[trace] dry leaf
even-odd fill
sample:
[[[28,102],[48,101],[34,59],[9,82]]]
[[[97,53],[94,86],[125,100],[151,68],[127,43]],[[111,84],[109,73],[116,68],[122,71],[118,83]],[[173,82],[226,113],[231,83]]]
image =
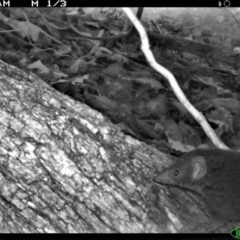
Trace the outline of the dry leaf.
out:
[[[119,62],[112,64],[106,68],[102,70],[103,73],[114,77],[115,76],[119,75],[121,71],[123,68],[123,64],[122,62]]]

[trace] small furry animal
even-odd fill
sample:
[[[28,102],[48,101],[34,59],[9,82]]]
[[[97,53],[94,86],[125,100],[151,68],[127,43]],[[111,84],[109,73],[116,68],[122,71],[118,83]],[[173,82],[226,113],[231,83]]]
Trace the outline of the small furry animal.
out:
[[[215,149],[197,149],[186,154],[181,157],[172,165],[161,172],[157,176],[153,178],[153,182],[163,184],[171,185],[197,192],[203,199],[213,216],[224,221],[239,220],[240,218],[240,153],[235,151]]]

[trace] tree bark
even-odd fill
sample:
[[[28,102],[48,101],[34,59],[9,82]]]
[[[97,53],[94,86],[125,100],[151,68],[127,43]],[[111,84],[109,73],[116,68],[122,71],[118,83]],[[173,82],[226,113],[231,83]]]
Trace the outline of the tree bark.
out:
[[[152,147],[147,145],[121,133],[118,127],[112,124],[101,114],[85,105],[70,98],[57,91],[33,74],[29,74],[15,67],[0,61],[0,186],[0,232],[28,232],[35,233],[54,232],[63,233],[68,232],[89,233],[164,232],[205,232],[210,221],[201,209],[202,203],[190,195],[176,188],[161,188],[151,184],[151,178],[155,173],[172,162],[169,158]]]

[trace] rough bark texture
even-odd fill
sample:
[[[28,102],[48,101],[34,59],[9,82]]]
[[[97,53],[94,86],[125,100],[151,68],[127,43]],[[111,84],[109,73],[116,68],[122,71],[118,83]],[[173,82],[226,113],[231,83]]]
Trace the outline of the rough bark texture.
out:
[[[150,180],[155,172],[172,162],[154,148],[121,133],[118,128],[112,124],[104,117],[84,104],[79,103],[56,91],[34,75],[25,72],[0,61],[0,232],[77,232],[81,233],[124,232],[204,232],[210,221],[199,209],[200,203],[194,198],[180,190],[175,188],[165,189],[152,185]]]

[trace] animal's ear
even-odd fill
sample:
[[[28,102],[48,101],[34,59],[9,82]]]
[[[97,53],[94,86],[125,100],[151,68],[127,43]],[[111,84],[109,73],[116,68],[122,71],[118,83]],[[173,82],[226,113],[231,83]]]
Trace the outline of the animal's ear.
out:
[[[190,161],[192,161],[193,171],[192,176],[193,180],[198,180],[205,176],[207,172],[207,170],[206,161],[204,157],[200,156],[196,156]]]

